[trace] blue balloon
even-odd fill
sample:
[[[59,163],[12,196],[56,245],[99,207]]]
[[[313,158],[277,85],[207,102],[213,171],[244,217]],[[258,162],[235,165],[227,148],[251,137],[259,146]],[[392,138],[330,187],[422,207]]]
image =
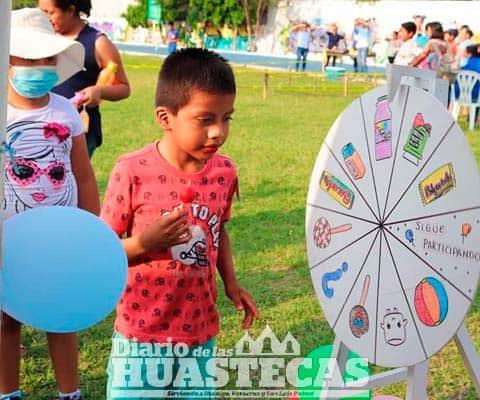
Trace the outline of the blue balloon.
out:
[[[3,227],[3,268],[1,277],[3,282],[2,310],[21,322],[43,331],[60,333],[73,332],[90,327],[100,321],[114,309],[125,287],[128,264],[122,244],[118,237],[102,220],[90,213],[73,207],[40,207],[16,215],[5,221]]]

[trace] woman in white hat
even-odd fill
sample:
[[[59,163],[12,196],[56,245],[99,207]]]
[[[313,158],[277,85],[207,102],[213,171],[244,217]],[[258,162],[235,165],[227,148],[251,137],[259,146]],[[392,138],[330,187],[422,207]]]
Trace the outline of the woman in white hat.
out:
[[[84,50],[81,44],[55,34],[54,30],[45,14],[40,9],[23,9],[12,12],[11,27],[6,143],[4,147],[6,158],[4,175],[5,179],[4,214],[5,218],[35,207],[58,205],[83,208],[95,214],[99,213],[99,200],[97,184],[88,156],[83,125],[76,110],[66,98],[50,92],[53,87],[82,69],[84,58]],[[78,384],[77,362],[78,355],[76,334],[47,333],[50,354],[55,372],[61,400],[81,400]],[[21,324],[9,315],[3,313],[0,347],[0,399],[18,400],[23,397],[19,387],[20,347]]]
[[[54,92],[72,99],[76,93],[80,94],[78,107],[85,107],[88,117],[87,147],[91,158],[95,149],[102,144],[102,131],[99,104],[102,99],[115,101],[127,98],[130,94],[130,89],[127,77],[123,68],[119,52],[112,42],[102,33],[89,25],[82,17],[90,15],[91,7],[91,0],[38,0],[39,8],[46,13],[56,32],[64,37],[78,41],[85,47],[85,59],[84,68],[65,82],[55,88]],[[117,68],[113,85],[101,85],[97,84],[98,77],[101,71],[106,68],[109,64]]]

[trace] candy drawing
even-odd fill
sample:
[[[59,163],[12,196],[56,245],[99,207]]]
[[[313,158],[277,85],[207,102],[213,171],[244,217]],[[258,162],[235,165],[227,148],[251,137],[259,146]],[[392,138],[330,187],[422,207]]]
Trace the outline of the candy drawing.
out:
[[[364,279],[363,286],[362,290],[359,304],[353,307],[350,312],[349,319],[349,323],[351,331],[354,336],[358,338],[367,333],[369,329],[369,319],[368,314],[364,306],[368,292],[370,283],[370,275],[366,275]]]
[[[382,96],[377,99],[375,116],[374,117],[375,152],[376,160],[378,161],[392,157],[392,128],[391,113],[388,96]]]
[[[403,158],[415,165],[419,165],[420,160],[422,160],[425,147],[430,135],[432,128],[431,124],[425,123],[423,115],[421,113],[417,113],[414,119],[413,126],[410,132],[406,143],[403,148],[404,152],[403,154]]]
[[[361,179],[365,174],[366,170],[362,160],[358,152],[355,148],[352,143],[347,143],[342,149],[342,154],[344,161],[351,176],[356,180]]]
[[[386,343],[393,346],[398,346],[404,343],[406,339],[406,329],[407,321],[404,317],[402,313],[398,311],[398,309],[394,306],[393,310],[387,308],[386,313],[380,325],[384,332],[384,338]]]
[[[341,266],[341,267],[334,271],[325,273],[322,277],[322,289],[326,297],[331,298],[333,297],[334,293],[334,289],[330,287],[329,286],[329,282],[334,281],[339,281],[343,274],[344,273],[348,271],[348,264],[347,262],[343,262]]]
[[[322,175],[320,179],[320,188],[330,195],[334,199],[340,204],[347,209],[351,209],[355,198],[353,191],[347,186],[332,174],[325,170]]]
[[[462,244],[464,244],[465,239],[471,232],[472,228],[471,224],[467,223],[464,223],[462,226],[462,230],[461,234],[462,238]]]
[[[415,291],[414,300],[415,309],[418,317],[422,323],[429,327],[433,327],[437,326],[443,322],[448,312],[448,299],[446,290],[440,281],[433,277],[427,277],[417,284]]]
[[[443,196],[455,188],[456,184],[455,179],[455,175],[452,164],[448,163],[440,167],[420,182],[418,187],[419,187],[420,194],[423,204],[426,205]]]
[[[315,223],[313,232],[314,234],[314,239],[316,246],[323,249],[329,246],[331,239],[331,235],[335,234],[348,231],[352,228],[352,224],[348,224],[340,225],[332,229],[327,219],[321,216]]]
[[[412,229],[407,229],[405,232],[405,237],[414,247],[414,234]]]

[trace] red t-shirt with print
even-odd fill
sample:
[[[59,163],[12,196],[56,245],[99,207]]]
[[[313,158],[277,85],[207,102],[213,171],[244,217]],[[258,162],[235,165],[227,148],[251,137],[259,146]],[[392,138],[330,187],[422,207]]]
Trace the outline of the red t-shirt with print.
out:
[[[216,306],[217,292],[215,278],[219,241],[220,225],[230,218],[231,202],[238,184],[235,166],[229,158],[219,155],[213,156],[199,173],[189,174],[178,170],[169,164],[157,151],[157,143],[153,143],[138,151],[120,157],[111,174],[102,209],[101,216],[119,236],[131,236],[142,232],[161,215],[170,212],[181,204],[180,196],[190,185],[196,196],[190,206],[189,220],[192,239],[186,244],[174,246],[166,251],[153,252],[145,256],[139,264],[130,265],[126,289],[118,304],[115,325],[117,331],[128,338],[134,338],[142,342],[154,342],[165,343],[170,339],[175,342],[181,342],[191,345],[202,344],[218,334],[219,326],[219,316]]]

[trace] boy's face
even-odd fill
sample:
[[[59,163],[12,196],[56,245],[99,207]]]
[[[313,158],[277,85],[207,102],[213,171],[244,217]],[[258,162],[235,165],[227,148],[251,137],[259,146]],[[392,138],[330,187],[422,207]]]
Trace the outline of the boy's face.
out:
[[[164,139],[168,142],[171,157],[177,162],[179,167],[188,165],[200,167],[213,156],[226,140],[229,132],[231,117],[234,111],[235,94],[214,94],[201,91],[197,89],[192,89],[189,102],[175,114],[166,108],[161,106],[157,108],[157,120],[167,133]]]
[[[401,40],[405,42],[413,37],[413,33],[408,31],[403,27],[401,27],[399,31],[398,36]]]

